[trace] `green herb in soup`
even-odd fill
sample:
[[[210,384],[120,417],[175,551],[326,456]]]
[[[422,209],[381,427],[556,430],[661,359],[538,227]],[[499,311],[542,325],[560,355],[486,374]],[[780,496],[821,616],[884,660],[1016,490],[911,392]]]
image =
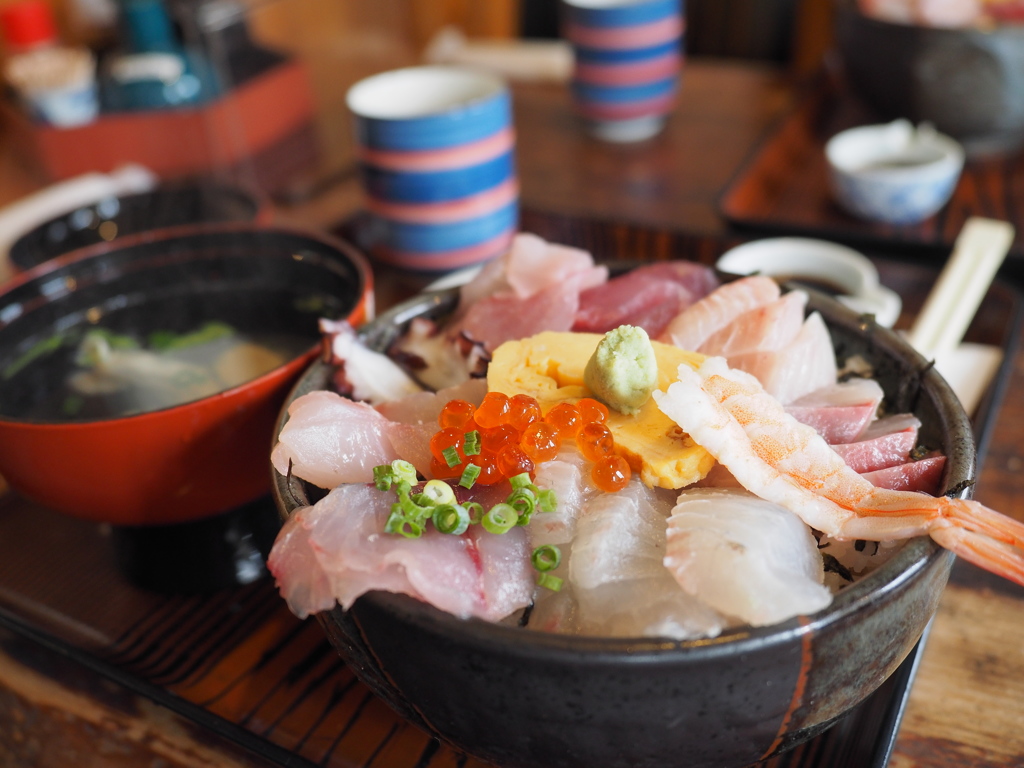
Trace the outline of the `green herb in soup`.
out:
[[[276,368],[309,348],[309,340],[300,337],[280,334],[258,338],[243,334],[224,322],[211,322],[185,333],[162,331],[152,333],[145,340],[99,327],[88,330],[78,343],[73,355],[73,366],[60,389],[37,404],[28,415],[32,418],[51,420],[75,420],[118,417],[170,407],[203,398],[248,382]]]

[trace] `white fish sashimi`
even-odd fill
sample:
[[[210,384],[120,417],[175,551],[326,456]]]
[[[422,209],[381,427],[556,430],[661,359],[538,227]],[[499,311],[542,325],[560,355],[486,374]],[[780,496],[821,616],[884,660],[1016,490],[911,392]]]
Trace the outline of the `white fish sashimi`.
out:
[[[795,515],[782,507],[742,491],[718,489],[682,491],[668,521],[665,565],[686,591],[721,612],[755,626],[778,623],[794,616],[813,613],[829,605],[832,593],[823,584],[823,567],[816,541],[805,524]]]
[[[674,318],[658,339],[687,350],[695,351],[712,335],[746,312],[779,299],[781,292],[778,284],[770,278],[763,276],[753,276],[739,279],[721,286],[710,294],[690,306]]]
[[[578,525],[568,569],[569,580],[578,604],[576,623],[581,633],[617,636],[669,636],[678,639],[717,635],[726,624],[724,617],[684,592],[664,567],[666,516],[672,505],[672,494],[648,488],[635,478],[626,488],[614,494],[601,494],[586,504]]]
[[[585,504],[599,492],[589,478],[589,463],[576,449],[561,450],[556,459],[537,465],[533,481],[538,487],[552,490],[557,500],[555,511],[532,515],[527,528],[531,543],[535,547],[547,544],[562,545],[571,542],[575,537],[577,520]]]
[[[361,595],[372,590],[403,592],[463,618],[473,616],[494,622],[530,604],[534,588],[527,537],[520,527],[498,536],[474,529],[461,537],[439,533],[431,527],[417,540],[382,532],[395,497],[364,483],[338,487],[297,520],[289,519],[267,562],[292,610],[301,617],[325,608],[325,579],[332,599],[347,609]]]
[[[834,384],[837,376],[837,368],[832,340],[820,313],[814,312],[804,322],[799,332],[790,345],[780,350],[767,350],[741,354],[727,358],[731,367],[750,373],[759,380],[766,391],[782,403],[787,404],[818,389]]]
[[[322,488],[333,488],[341,484],[369,482],[373,480],[373,467],[391,462],[399,457],[387,435],[389,421],[367,404],[353,401],[331,392],[320,390],[303,395],[292,402],[288,410],[289,418],[279,434],[278,441],[271,454],[272,464],[279,473],[286,475],[291,467],[292,474]]]
[[[390,421],[411,424],[429,424],[437,426],[437,419],[444,407],[450,400],[459,399],[469,402],[475,406],[479,405],[487,391],[486,379],[468,379],[460,384],[442,389],[436,392],[420,391],[402,398],[377,405],[376,409]]]
[[[728,357],[750,351],[783,349],[793,341],[801,329],[808,297],[804,291],[791,291],[776,300],[744,313],[720,330],[711,335],[697,350],[704,354]]]

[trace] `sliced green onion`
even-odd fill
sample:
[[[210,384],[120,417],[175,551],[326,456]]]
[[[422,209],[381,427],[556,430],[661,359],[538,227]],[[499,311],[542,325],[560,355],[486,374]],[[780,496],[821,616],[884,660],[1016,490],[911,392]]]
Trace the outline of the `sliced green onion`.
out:
[[[416,498],[410,496],[407,489],[403,489],[399,492],[397,504],[406,518],[414,520],[419,520],[430,515],[435,505],[424,498],[424,494],[416,494]],[[416,499],[420,499],[423,503],[418,503]]]
[[[538,586],[557,592],[561,590],[563,583],[562,579],[549,573],[541,573],[537,580]]]
[[[532,481],[528,472],[524,472],[510,478],[509,481],[513,490],[518,490],[522,488],[526,488],[532,486]]]
[[[419,521],[411,519],[402,514],[401,509],[395,509],[397,505],[393,505],[391,513],[385,525],[385,533],[399,534],[407,538],[419,538],[423,532],[423,526]]]
[[[490,509],[482,518],[481,523],[485,530],[490,533],[499,534],[507,533],[518,521],[518,514],[514,508],[507,504],[503,503],[499,503]]]
[[[537,495],[537,511],[544,512],[553,512],[557,507],[557,498],[554,489],[540,489]]]
[[[398,459],[392,462],[391,465],[396,482],[406,482],[411,486],[417,484],[418,480],[416,469],[410,462]]]
[[[469,502],[463,505],[467,511],[469,516],[470,524],[480,524],[484,513],[482,505],[477,502]]]
[[[466,508],[457,504],[442,504],[435,507],[432,518],[435,528],[440,532],[445,534],[460,535],[466,531],[470,524],[470,515]]]
[[[462,462],[457,450],[453,447],[445,448],[442,453],[445,461],[450,468],[456,466]]]
[[[391,465],[380,465],[373,468],[373,473],[374,483],[377,489],[381,491],[389,491],[394,480],[394,474]]]
[[[474,464],[468,464],[464,470],[460,478],[459,485],[467,489],[471,489],[474,485],[481,472],[481,468]]]
[[[452,504],[457,500],[454,491],[448,483],[442,480],[435,479],[427,482],[424,486],[423,491],[423,495],[429,499],[435,504]]]
[[[465,455],[479,455],[481,450],[480,437],[479,431],[475,430],[464,434],[464,442],[463,451]]]
[[[527,525],[536,507],[536,498],[531,490],[527,488],[522,488],[512,492],[507,498],[505,503],[512,507],[516,512],[518,516],[518,525]]]
[[[543,545],[536,548],[531,555],[531,561],[535,569],[542,573],[553,570],[558,567],[561,561],[561,551],[557,546],[551,545]]]

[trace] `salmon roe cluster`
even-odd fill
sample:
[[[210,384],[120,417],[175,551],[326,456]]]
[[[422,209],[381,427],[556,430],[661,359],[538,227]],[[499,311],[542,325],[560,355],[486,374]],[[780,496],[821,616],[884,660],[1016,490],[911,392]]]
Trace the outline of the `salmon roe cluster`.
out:
[[[629,464],[614,452],[614,438],[606,423],[609,409],[601,403],[588,397],[574,403],[559,403],[544,414],[537,399],[520,393],[511,397],[499,392],[489,392],[478,407],[457,398],[446,403],[438,417],[439,429],[429,442],[432,455],[431,471],[435,478],[465,478],[468,470],[472,484],[491,485],[524,473],[534,473],[537,464],[555,459],[564,441],[573,439],[584,457],[593,463],[592,480],[599,489],[608,492],[620,491],[630,480]]]

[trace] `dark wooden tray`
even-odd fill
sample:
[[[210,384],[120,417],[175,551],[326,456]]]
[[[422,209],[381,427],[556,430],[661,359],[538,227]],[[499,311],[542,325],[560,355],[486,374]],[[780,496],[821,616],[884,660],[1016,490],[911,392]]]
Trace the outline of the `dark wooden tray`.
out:
[[[161,705],[183,721],[197,743],[227,742],[260,765],[292,766],[426,768],[481,765],[436,742],[395,715],[358,682],[329,645],[318,623],[294,619],[269,580],[200,597],[166,596],[144,591],[127,583],[115,567],[111,536],[106,528],[60,515],[9,493],[0,502],[0,647],[10,656],[23,656],[25,647],[38,646],[127,691]],[[767,768],[882,768],[888,760],[916,667],[916,650],[873,696],[819,737],[763,765]],[[710,264],[729,242],[631,226],[582,221],[526,212],[523,227],[549,239],[591,249],[600,258],[609,260],[689,258]],[[1007,351],[1007,359],[975,422],[982,452],[998,409],[1017,341],[1022,302],[1016,290],[1003,283],[994,284],[969,333],[971,340],[999,345]],[[883,280],[904,295],[907,312],[900,322],[908,322],[936,277],[935,268],[878,258]],[[381,274],[382,281],[405,279]]]
[[[1009,273],[1024,270],[1024,154],[968,161],[950,202],[936,215],[916,225],[896,226],[863,221],[844,212],[833,202],[828,187],[828,169],[823,150],[827,140],[844,128],[879,122],[878,118],[844,88],[840,79],[825,75],[808,88],[794,110],[774,127],[728,185],[719,199],[720,212],[730,223],[751,233],[798,235],[836,240],[860,247],[883,247],[890,256],[944,259],[967,218],[981,216],[1009,221],[1016,226],[1017,236],[1006,265]]]

